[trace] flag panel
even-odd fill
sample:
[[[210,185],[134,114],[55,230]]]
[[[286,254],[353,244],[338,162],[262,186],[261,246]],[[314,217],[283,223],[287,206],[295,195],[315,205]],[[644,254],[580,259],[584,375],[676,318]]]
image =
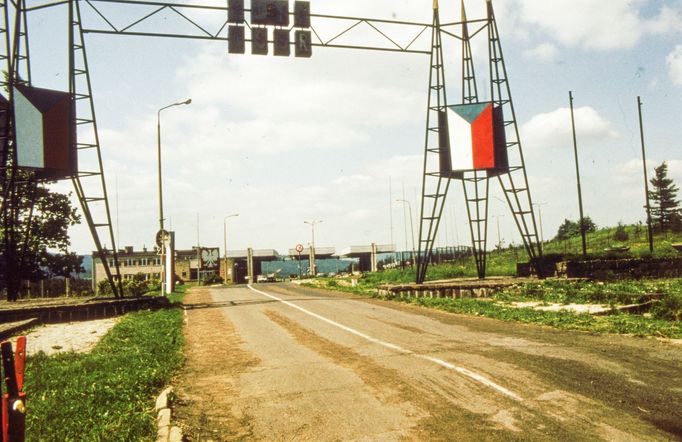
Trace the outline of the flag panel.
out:
[[[494,174],[503,172],[507,170],[506,140],[504,122],[501,109],[495,107],[492,102],[447,106],[444,115],[439,115],[439,135],[440,163],[441,175],[445,177],[459,178],[464,171],[484,170]]]
[[[471,126],[472,139],[473,165],[473,169],[477,170],[484,169],[491,169],[495,167],[494,130],[492,104],[489,104],[479,115],[474,121]]]
[[[15,127],[15,133],[17,145],[17,155],[18,167],[35,168],[45,168],[43,151],[44,147],[43,120],[43,115],[20,90],[14,89]]]

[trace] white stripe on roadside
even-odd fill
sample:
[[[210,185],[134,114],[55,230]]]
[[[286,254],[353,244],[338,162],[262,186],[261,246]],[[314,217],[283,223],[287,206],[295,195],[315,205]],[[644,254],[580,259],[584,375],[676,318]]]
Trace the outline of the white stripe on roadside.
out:
[[[523,400],[520,396],[506,388],[499,385],[484,376],[465,368],[456,366],[443,360],[425,355],[421,355],[409,350],[403,348],[397,345],[386,342],[370,336],[354,329],[317,314],[297,305],[265,292],[256,289],[249,285],[248,288],[255,292],[291,307],[340,329],[376,344],[403,354],[411,355],[417,358],[429,361],[443,367],[457,372],[470,378],[479,383],[495,390],[517,401]]]

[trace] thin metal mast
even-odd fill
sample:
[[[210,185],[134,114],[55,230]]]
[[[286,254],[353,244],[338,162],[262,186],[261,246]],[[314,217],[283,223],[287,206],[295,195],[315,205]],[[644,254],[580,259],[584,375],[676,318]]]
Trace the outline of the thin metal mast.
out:
[[[582,246],[582,254],[584,259],[587,255],[586,236],[586,228],[584,219],[583,202],[582,195],[580,174],[578,154],[577,139],[574,112],[574,100],[572,91],[569,91],[570,109],[574,151],[577,186],[580,220],[579,218]]]
[[[638,95],[637,99],[641,141],[643,164],[643,170],[645,191],[647,219],[647,228],[648,236],[649,252],[653,253],[654,249],[653,238],[653,234],[650,203],[648,175],[646,155],[644,130],[642,110],[643,104],[640,97]]]

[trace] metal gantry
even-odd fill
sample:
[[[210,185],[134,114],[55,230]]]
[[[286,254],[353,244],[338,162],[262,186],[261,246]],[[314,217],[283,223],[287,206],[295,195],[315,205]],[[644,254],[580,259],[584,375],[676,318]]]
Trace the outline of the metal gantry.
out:
[[[460,22],[441,23],[438,2],[434,1],[432,23],[425,23],[318,14],[311,14],[313,47],[367,50],[430,55],[430,66],[422,191],[417,259],[417,283],[424,282],[433,251],[451,180],[460,179],[463,185],[472,243],[479,277],[485,278],[489,187],[490,179],[496,176],[503,190],[531,262],[536,263],[541,253],[521,143],[496,21],[491,0],[486,0],[487,18],[469,20],[462,1],[462,17]],[[228,7],[144,0],[58,0],[26,7],[20,2],[19,11],[25,19],[28,12],[66,5],[69,9],[70,59],[70,91],[73,95],[77,110],[79,172],[72,180],[108,279],[113,282],[120,274],[111,220],[84,36],[91,34],[168,38],[216,41],[228,41]],[[462,42],[462,104],[479,103],[479,96],[470,39],[487,31],[488,41],[491,100],[494,106],[504,109],[509,169],[501,174],[490,174],[484,171],[468,171],[456,176],[443,176],[439,167],[442,131],[440,121],[448,104],[443,49],[443,38],[455,38]],[[158,29],[155,20],[163,16],[167,28],[178,25],[177,29]],[[109,238],[112,253],[108,254],[99,237]],[[334,23],[336,30],[327,35],[324,22]],[[112,4],[127,14],[115,15]],[[4,9],[6,22],[9,0],[5,0]],[[120,294],[120,276],[114,290]],[[375,43],[361,41],[371,35]],[[197,11],[202,13],[205,22],[195,16]],[[425,36],[431,30],[430,45]],[[82,17],[87,13],[87,25]]]

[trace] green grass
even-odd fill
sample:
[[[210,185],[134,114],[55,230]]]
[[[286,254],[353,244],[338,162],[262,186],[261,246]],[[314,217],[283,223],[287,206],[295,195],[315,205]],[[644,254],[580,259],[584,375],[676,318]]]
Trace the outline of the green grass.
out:
[[[26,441],[155,441],[157,430],[153,410],[155,398],[182,364],[182,311],[176,304],[171,308],[153,311],[145,311],[128,314],[114,327],[89,354],[66,353],[49,357],[41,353],[27,359],[25,390],[28,396]],[[175,303],[181,299],[184,289],[173,295]]]
[[[656,336],[672,338],[682,338],[682,280],[678,279],[657,280],[604,282],[551,280],[516,285],[498,293],[489,299],[414,298],[386,297],[382,299],[414,304],[455,313],[494,318],[500,320],[543,325],[557,328],[595,332],[632,334],[639,336]],[[534,301],[563,304],[605,304],[609,305],[641,303],[650,300],[652,294],[662,295],[662,301],[654,306],[650,315],[618,314],[600,317],[566,311],[545,311],[512,307],[511,302]],[[362,296],[377,297],[377,287],[390,278],[382,278],[387,272],[363,275],[355,287],[347,286],[348,282],[334,279],[319,279],[306,285],[347,292]],[[390,280],[402,282],[400,274],[392,273]]]
[[[415,298],[395,298],[396,301],[408,303],[455,313],[487,317],[510,322],[516,322],[541,325],[568,330],[577,330],[600,333],[632,334],[636,336],[654,336],[677,339],[682,337],[682,321],[667,321],[635,315],[618,314],[600,317],[563,311],[539,311],[529,308],[512,308],[492,302],[475,299]]]

